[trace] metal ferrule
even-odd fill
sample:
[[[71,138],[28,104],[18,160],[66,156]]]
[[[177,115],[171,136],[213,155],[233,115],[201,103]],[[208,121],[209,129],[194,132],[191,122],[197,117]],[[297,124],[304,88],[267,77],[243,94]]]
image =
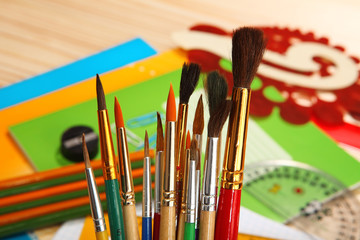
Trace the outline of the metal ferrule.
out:
[[[250,97],[251,93],[250,89],[246,88],[235,88],[234,86],[232,94],[232,106],[229,118],[228,130],[227,134],[225,151],[224,156],[223,171],[222,180],[221,184],[222,188],[229,189],[238,190],[242,188],[243,176],[245,154],[247,131],[249,109]]]
[[[106,225],[102,208],[95,179],[93,172],[91,168],[85,168],[85,173],[87,182],[87,186],[89,195],[91,212],[94,223],[96,233],[97,232],[107,231],[106,230]]]
[[[188,185],[186,203],[186,210],[185,221],[188,223],[195,223],[196,202],[196,176],[196,161],[192,160],[189,163],[188,180],[187,178]]]
[[[151,217],[151,174],[150,170],[151,166],[151,161],[150,157],[146,157],[144,158],[143,173],[143,188],[142,215],[144,217]]]
[[[188,176],[188,172],[190,159],[190,149],[186,149],[186,156],[184,166],[184,178],[182,187],[181,204],[181,212],[185,214],[186,212],[186,206],[187,194],[188,184],[187,180]]]
[[[131,168],[129,155],[127,141],[126,132],[125,128],[121,127],[123,128],[117,128],[116,131],[118,139],[117,144],[118,150],[118,154],[120,169],[119,176],[120,174],[120,180],[122,204],[125,206],[126,205],[134,205],[135,203],[135,198],[133,181]]]
[[[217,164],[218,148],[218,144],[219,138],[208,137],[207,141],[205,159],[205,163],[203,181],[202,195],[201,206],[202,211],[216,211],[216,205],[217,183],[217,170],[216,166]]]
[[[201,172],[200,170],[196,170],[195,177],[195,197],[196,197],[195,201],[196,205],[195,212],[195,223],[196,229],[199,229],[200,223],[200,190]]]
[[[176,129],[176,166],[180,166],[180,169],[177,173],[177,180],[185,178],[184,177],[184,170],[182,166],[184,166],[184,153],[181,149],[185,149],[186,133],[186,125],[187,121],[188,105],[186,104],[179,104],[178,119]]]
[[[163,153],[165,152],[161,151],[159,151],[156,153],[155,172],[155,189],[154,193],[155,193],[154,199],[155,203],[155,213],[160,213],[161,205],[161,201],[162,183],[162,171]]]
[[[165,151],[165,163],[164,170],[163,189],[162,204],[165,206],[175,206],[176,194],[176,173],[175,150],[175,140],[176,126],[176,122],[166,122],[165,137],[166,146]]]
[[[98,113],[99,132],[100,144],[101,155],[102,163],[103,175],[105,180],[109,180],[118,179],[117,175],[116,166],[117,161],[115,157],[113,144],[112,139],[111,129],[109,121],[108,114],[107,110],[99,110]]]

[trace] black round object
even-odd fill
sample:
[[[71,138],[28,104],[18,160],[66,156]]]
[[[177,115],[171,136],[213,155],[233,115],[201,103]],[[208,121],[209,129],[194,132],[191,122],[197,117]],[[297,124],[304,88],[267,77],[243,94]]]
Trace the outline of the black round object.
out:
[[[84,162],[83,156],[82,145],[82,135],[84,132],[90,159],[94,158],[98,152],[98,143],[99,139],[97,134],[93,130],[92,128],[85,126],[75,126],[68,129],[62,134],[61,141],[61,152],[63,156],[70,160],[74,162]]]

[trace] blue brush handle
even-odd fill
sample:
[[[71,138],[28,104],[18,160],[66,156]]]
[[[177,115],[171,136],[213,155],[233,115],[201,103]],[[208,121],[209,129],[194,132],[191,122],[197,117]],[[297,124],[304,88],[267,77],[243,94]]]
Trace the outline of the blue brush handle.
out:
[[[151,240],[152,238],[152,218],[150,217],[143,217],[142,220],[142,240]]]

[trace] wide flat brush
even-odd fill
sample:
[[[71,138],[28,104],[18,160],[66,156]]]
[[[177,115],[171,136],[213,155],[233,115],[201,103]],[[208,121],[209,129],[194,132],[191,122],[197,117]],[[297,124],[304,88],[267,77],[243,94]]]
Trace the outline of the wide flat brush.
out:
[[[164,159],[164,144],[163,129],[161,119],[159,112],[157,112],[157,130],[156,149],[155,172],[155,193],[154,200],[155,204],[154,211],[154,219],[153,234],[153,238],[154,240],[158,240],[159,239],[160,229],[160,220],[161,214],[160,216],[161,202],[162,182]]]
[[[178,110],[178,114],[176,132],[176,153],[177,179],[177,216],[178,216],[180,209],[180,203],[182,198],[181,193],[183,191],[181,190],[184,172],[183,168],[185,155],[184,156],[185,144],[185,139],[187,120],[188,109],[188,105],[189,99],[193,92],[198,82],[200,73],[200,66],[194,63],[186,64],[185,62],[182,69],[180,85],[180,98]]]
[[[115,157],[110,124],[108,114],[106,107],[105,96],[101,82],[99,77],[97,74],[96,85],[97,96],[98,110],[98,116],[100,143],[101,154],[103,169],[103,174],[105,181],[105,187],[107,204],[110,228],[111,236],[111,240],[124,240],[125,236],[123,219],[123,215],[121,207],[121,200],[119,191],[119,187],[117,167],[117,162]]]
[[[206,147],[204,172],[202,193],[201,198],[200,231],[199,237],[201,240],[214,239],[215,219],[216,212],[217,186],[218,179],[217,178],[217,159],[219,148],[218,142],[221,131],[230,111],[231,107],[231,100],[223,100],[223,102],[218,104],[218,108],[210,113],[210,118],[208,124],[208,135]]]
[[[149,154],[149,141],[147,131],[145,132],[144,149],[144,164],[143,187],[143,191],[142,212],[142,240],[151,240],[152,238],[152,219],[151,192],[151,177],[150,170],[151,164]]]
[[[95,231],[96,239],[99,240],[108,240],[108,235],[106,229],[106,225],[104,216],[99,195],[97,186],[95,181],[95,177],[91,168],[90,159],[86,144],[85,138],[85,134],[83,134],[82,137],[83,154],[85,163],[85,172],[90,203],[91,213],[93,219]]]
[[[171,239],[175,239],[176,229],[176,202],[176,173],[175,150],[176,119],[176,107],[175,98],[172,86],[171,84],[167,102],[166,115],[165,138],[165,153],[164,174],[162,190],[161,216],[160,223],[160,239],[166,240]]]
[[[131,168],[128,149],[127,139],[123,116],[121,108],[119,102],[115,96],[115,102],[114,107],[116,130],[117,142],[119,165],[119,170],[121,189],[121,193],[123,212],[124,221],[125,235],[126,239],[131,240],[139,240],[140,238],[137,222],[135,204],[135,198],[133,178]]]
[[[262,31],[257,29],[244,27],[239,29],[234,32],[232,41],[233,47],[232,51],[233,75],[234,85],[232,93],[232,108],[230,113],[224,158],[219,204],[216,218],[215,235],[215,239],[229,239],[233,240],[237,239],[239,218],[241,193],[243,178],[243,174],[245,154],[247,127],[251,93],[250,86],[262,58],[266,45]],[[223,227],[225,223],[227,227]]]

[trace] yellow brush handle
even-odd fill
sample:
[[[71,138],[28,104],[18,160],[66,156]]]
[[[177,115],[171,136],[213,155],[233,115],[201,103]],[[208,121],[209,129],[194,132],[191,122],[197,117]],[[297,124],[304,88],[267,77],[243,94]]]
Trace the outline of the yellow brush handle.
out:
[[[160,240],[175,240],[176,231],[175,222],[176,217],[175,206],[170,206],[172,207],[166,206],[161,206],[161,210],[160,229]]]
[[[124,223],[125,231],[125,235],[126,239],[131,240],[139,240],[140,238],[139,231],[138,227],[137,220],[135,205],[126,205],[124,206],[123,207]]]
[[[102,231],[104,232],[98,232],[94,233],[96,234],[96,239],[99,240],[108,240],[109,238],[108,239],[108,235],[107,231]]]

